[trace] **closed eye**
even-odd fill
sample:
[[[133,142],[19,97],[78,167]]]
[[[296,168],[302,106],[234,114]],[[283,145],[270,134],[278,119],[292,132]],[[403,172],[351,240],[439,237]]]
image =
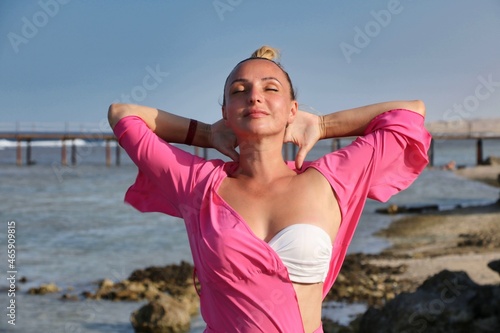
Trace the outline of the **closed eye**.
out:
[[[235,94],[245,92],[245,89],[243,88],[239,88],[235,89],[230,92],[231,94]]]

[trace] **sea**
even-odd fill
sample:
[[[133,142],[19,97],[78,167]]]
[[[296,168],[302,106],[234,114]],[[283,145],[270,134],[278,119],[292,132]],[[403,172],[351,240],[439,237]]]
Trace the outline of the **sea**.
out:
[[[31,166],[25,163],[26,147],[22,147],[25,166],[16,166],[16,143],[0,139],[0,307],[0,332],[94,333],[101,332],[134,333],[130,320],[131,313],[143,306],[146,302],[118,302],[81,299],[76,301],[61,300],[61,294],[79,295],[84,291],[95,292],[98,282],[105,278],[117,281],[127,278],[132,271],[152,266],[160,266],[192,260],[182,220],[157,213],[140,213],[123,202],[124,193],[134,180],[137,169],[122,150],[119,166],[115,166],[113,145],[113,165],[105,166],[105,148],[103,142],[75,141],[77,165],[61,165],[61,143],[56,141],[36,141],[32,143]],[[398,217],[375,213],[376,209],[386,207],[390,204],[418,206],[437,205],[442,209],[449,209],[458,205],[467,206],[491,203],[499,199],[499,189],[477,182],[461,178],[439,167],[453,160],[460,166],[473,166],[476,162],[476,142],[472,140],[435,140],[435,167],[426,169],[408,189],[392,197],[387,204],[368,200],[352,243],[348,252],[376,253],[391,245],[387,240],[373,235],[379,230],[385,228]],[[338,302],[330,302],[324,306],[324,315],[346,324],[353,314],[366,310],[365,304],[345,304]],[[27,294],[28,289],[54,282],[62,292],[40,296]],[[484,156],[500,156],[500,140],[484,140]],[[331,142],[321,141],[309,154],[309,160],[330,152]],[[202,332],[205,324],[199,315],[192,319],[191,332]],[[8,262],[8,244],[15,244],[15,262]],[[9,293],[11,275],[15,275],[15,296]],[[15,303],[15,322],[7,315],[13,311],[8,308],[14,299]],[[208,158],[222,158],[215,151],[207,150]],[[7,238],[8,233],[15,234],[15,243]],[[70,150],[68,146],[68,162],[70,162]],[[349,144],[342,139],[341,145]],[[193,147],[182,147],[190,151]]]

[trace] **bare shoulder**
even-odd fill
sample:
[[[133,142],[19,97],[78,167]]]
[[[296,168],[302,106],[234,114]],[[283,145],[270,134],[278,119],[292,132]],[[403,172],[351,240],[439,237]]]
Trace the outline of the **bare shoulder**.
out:
[[[306,178],[311,181],[321,181],[323,180],[327,182],[325,177],[317,170],[315,168],[309,167],[303,172],[298,175],[298,176]]]
[[[325,194],[329,197],[329,193],[336,201],[335,195],[330,184],[323,174],[314,168],[308,168],[302,173],[297,176],[299,186],[306,191],[310,189],[316,193],[321,194]]]

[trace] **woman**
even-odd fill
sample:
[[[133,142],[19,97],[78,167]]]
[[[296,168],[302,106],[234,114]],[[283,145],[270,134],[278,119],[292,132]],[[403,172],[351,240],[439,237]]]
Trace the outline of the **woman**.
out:
[[[237,64],[228,77],[224,86],[223,119],[211,125],[204,124],[149,107],[130,105],[110,105],[109,120],[120,143],[139,168],[138,178],[126,195],[126,201],[142,212],[156,211],[183,218],[187,229],[196,273],[201,285],[200,300],[202,316],[207,324],[206,332],[321,332],[321,303],[338,274],[367,197],[384,201],[394,194],[410,185],[427,164],[427,150],[431,138],[423,126],[425,108],[421,101],[386,102],[319,116],[299,111],[291,80],[282,67],[275,60],[276,50],[264,46],[248,58]],[[304,162],[306,154],[319,139],[359,136],[351,145],[311,162]],[[202,147],[213,147],[230,157],[235,161],[205,160],[174,147],[168,143],[184,143]],[[282,149],[284,141],[296,143],[300,148],[294,164],[283,160]],[[234,150],[239,145],[239,154]]]

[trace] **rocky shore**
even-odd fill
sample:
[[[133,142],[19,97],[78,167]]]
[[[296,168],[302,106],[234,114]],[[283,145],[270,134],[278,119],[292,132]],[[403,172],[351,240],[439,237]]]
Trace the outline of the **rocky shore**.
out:
[[[189,332],[191,317],[197,314],[199,309],[199,297],[192,282],[193,266],[186,262],[182,262],[178,265],[170,265],[163,267],[152,267],[136,270],[125,280],[115,283],[109,279],[105,279],[99,283],[99,287],[95,293],[89,292],[82,293],[84,297],[92,299],[105,299],[115,301],[129,301],[148,300],[149,302],[131,314],[130,320],[136,332],[147,333],[174,333]]]
[[[346,327],[324,320],[325,332],[345,333],[430,332],[434,333],[449,332],[500,332],[500,201],[488,206],[461,208],[442,212],[430,210],[398,219],[385,230],[380,231],[379,235],[388,238],[393,246],[377,255],[349,255],[328,298],[350,302],[364,301],[371,307]],[[454,171],[459,175],[498,187],[499,166],[478,166]]]
[[[193,266],[185,261],[178,264],[169,265],[162,267],[151,267],[135,270],[128,278],[118,282],[114,282],[108,278],[97,282],[95,291],[84,291],[79,295],[64,293],[59,297],[63,301],[79,301],[85,299],[115,301],[147,301],[148,303],[139,308],[131,314],[130,321],[136,332],[147,333],[182,333],[189,332],[192,316],[198,314],[199,308],[199,297],[192,282]],[[54,284],[46,284],[39,287],[29,289],[28,293],[34,295],[43,295],[51,293],[62,293],[61,289]]]

